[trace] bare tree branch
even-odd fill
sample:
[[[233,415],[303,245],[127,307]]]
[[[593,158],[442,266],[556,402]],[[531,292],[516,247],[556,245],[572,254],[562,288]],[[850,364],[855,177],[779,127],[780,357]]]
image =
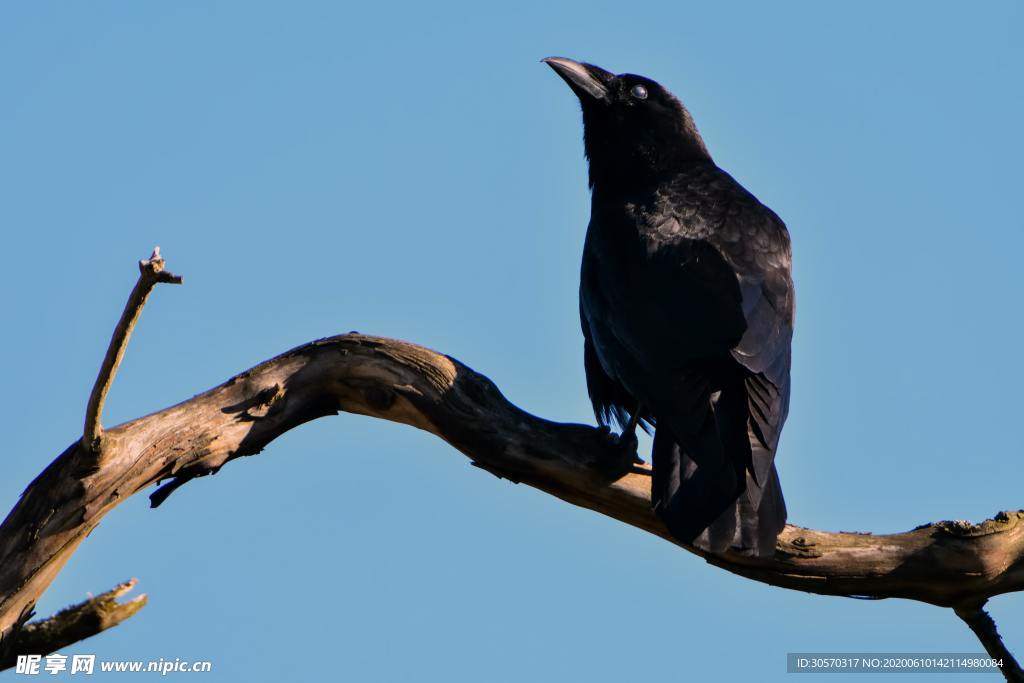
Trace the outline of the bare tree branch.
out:
[[[148,603],[145,594],[123,603],[117,600],[135,587],[137,580],[132,579],[106,592],[63,610],[49,618],[25,625],[14,634],[14,642],[3,647],[4,655],[0,657],[0,670],[15,666],[18,654],[27,653],[45,655],[56,651],[73,643],[81,641],[117,625],[132,616]]]
[[[966,605],[955,608],[955,613],[964,621],[980,640],[991,658],[1002,661],[1002,671],[1005,677],[1009,681],[1017,682],[1024,681],[1024,671],[1005,645],[997,630],[996,625],[984,608],[984,601],[973,605]]]
[[[613,444],[604,429],[548,421],[529,414],[507,401],[489,379],[447,356],[407,342],[351,333],[306,344],[265,362],[190,400],[106,431],[102,437],[103,459],[96,458],[88,440],[77,440],[33,481],[0,527],[0,643],[16,642],[26,616],[81,542],[110,509],[153,483],[169,480],[150,496],[154,507],[190,479],[217,472],[229,460],[257,453],[281,434],[308,421],[344,411],[410,425],[437,435],[490,473],[543,490],[566,501],[604,514],[675,543],[650,507],[650,469]],[[773,557],[757,558],[733,552],[712,556],[684,546],[710,563],[744,577],[777,586],[819,594],[878,598],[899,597],[967,611],[992,596],[1024,589],[1024,511],[1001,513],[983,523],[939,522],[898,534],[829,533],[790,525],[781,534]],[[120,342],[111,364],[114,369],[124,345]]]
[[[122,359],[133,329],[137,322],[151,290],[158,283],[182,284],[183,278],[164,270],[165,262],[157,245],[148,260],[139,261],[140,276],[130,295],[120,319],[115,328],[99,373],[89,398],[86,413],[83,441],[86,447],[94,453],[99,453],[103,432],[101,421],[105,400]]]

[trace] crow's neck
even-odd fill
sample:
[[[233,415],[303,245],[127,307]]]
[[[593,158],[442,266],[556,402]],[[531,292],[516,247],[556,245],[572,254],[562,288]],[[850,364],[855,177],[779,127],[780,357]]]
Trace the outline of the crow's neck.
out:
[[[628,146],[618,146],[614,140],[611,144],[586,144],[586,151],[589,163],[589,184],[595,191],[604,188],[614,188],[626,190],[638,189],[655,185],[693,166],[713,162],[699,136],[675,140],[672,145],[644,144],[633,144]]]
[[[650,159],[621,159],[614,163],[604,163],[600,160],[590,159],[588,179],[590,187],[596,195],[631,194],[653,190],[694,168],[714,163],[709,156],[694,154],[669,159],[661,158],[659,163],[650,163]]]

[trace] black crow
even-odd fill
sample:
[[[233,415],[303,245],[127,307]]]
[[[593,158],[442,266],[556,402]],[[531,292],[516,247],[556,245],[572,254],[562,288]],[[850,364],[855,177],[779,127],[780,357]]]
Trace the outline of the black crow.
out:
[[[789,235],[781,219],[714,163],[687,109],[669,92],[651,79],[631,74],[615,75],[596,66],[563,58],[544,59],[566,82],[581,101],[592,203],[581,268],[580,311],[588,392],[600,424],[619,423],[622,443],[635,443],[635,425],[654,429],[652,505],[675,538],[712,552],[733,548],[760,555],[771,554],[787,517],[774,459],[790,398],[790,352],[795,307]]]

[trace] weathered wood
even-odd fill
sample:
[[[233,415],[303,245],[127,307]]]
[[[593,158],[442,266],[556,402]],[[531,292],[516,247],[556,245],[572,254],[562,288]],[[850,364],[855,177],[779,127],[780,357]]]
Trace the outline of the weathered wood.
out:
[[[45,655],[114,627],[132,616],[147,604],[147,596],[143,594],[123,603],[117,600],[135,587],[137,581],[132,579],[115,587],[111,590],[60,611],[52,617],[25,625],[17,634],[17,648],[8,648],[0,657],[0,671],[15,666],[18,654],[27,653]]]
[[[156,246],[149,259],[139,261],[140,276],[128,299],[119,321],[115,328],[102,364],[87,404],[83,434],[83,442],[86,448],[97,454],[100,450],[103,431],[101,423],[102,413],[106,398],[124,354],[130,337],[150,293],[155,285],[159,283],[182,284],[183,279],[179,276],[164,270],[165,262]]]
[[[115,505],[155,482],[168,481],[150,497],[155,506],[188,479],[215,472],[235,457],[256,454],[280,434],[310,420],[343,410],[410,425],[439,436],[485,469],[671,540],[649,506],[650,469],[611,444],[607,432],[584,425],[556,423],[530,415],[507,401],[491,381],[452,358],[411,343],[353,333],[309,343],[269,360],[190,400],[106,431],[98,461],[77,440],[31,483],[0,529],[0,635],[9,636],[84,538]],[[754,558],[735,553],[704,557],[708,562],[742,576],[773,585],[820,594],[904,598],[950,607],[976,606],[993,595],[1024,589],[1024,512],[1009,512],[977,525],[960,522],[941,522],[893,535],[822,532],[795,526],[785,528],[773,557]]]

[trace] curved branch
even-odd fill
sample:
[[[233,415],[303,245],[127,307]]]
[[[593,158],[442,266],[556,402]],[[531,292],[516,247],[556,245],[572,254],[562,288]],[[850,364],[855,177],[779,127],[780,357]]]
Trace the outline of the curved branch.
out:
[[[104,515],[129,496],[160,480],[171,480],[150,497],[154,506],[189,479],[215,472],[231,459],[257,453],[280,434],[312,419],[344,411],[411,425],[439,436],[487,470],[673,541],[649,505],[650,470],[612,446],[606,432],[585,425],[556,423],[530,415],[507,401],[489,379],[447,356],[410,343],[352,333],[309,343],[261,364],[200,395],[162,411],[110,429],[103,436],[104,456],[101,463],[76,441],[30,485],[0,528],[0,636],[10,635],[80,543]],[[774,557],[754,558],[735,553],[704,557],[708,562],[744,577],[785,588],[830,595],[906,598],[949,607],[978,604],[990,596],[1024,589],[1024,512],[1009,512],[977,525],[961,522],[940,522],[895,535],[831,533],[789,525],[780,537]]]

